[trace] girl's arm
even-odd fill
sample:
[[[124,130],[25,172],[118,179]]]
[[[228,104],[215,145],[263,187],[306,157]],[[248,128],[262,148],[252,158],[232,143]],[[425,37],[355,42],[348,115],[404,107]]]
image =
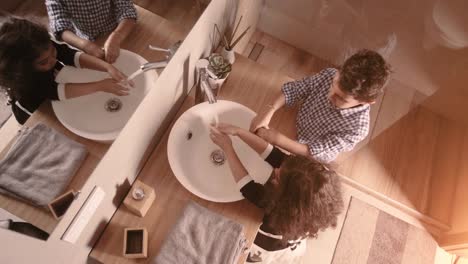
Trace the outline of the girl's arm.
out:
[[[224,152],[226,156],[233,176],[236,183],[249,174],[246,169],[241,162],[236,153],[232,145],[232,141],[228,135],[221,132],[216,128],[212,127],[210,132],[210,137],[214,143],[220,147]]]
[[[265,202],[263,198],[265,193],[264,190],[264,186],[260,184],[253,181],[252,177],[248,175],[248,172],[240,160],[232,145],[232,142],[229,136],[221,132],[217,128],[212,127],[210,137],[214,143],[218,145],[224,152],[228,162],[231,172],[235,181],[243,196],[255,205],[260,208],[265,208]]]
[[[239,127],[228,124],[222,123],[220,123],[217,128],[220,132],[231,135],[237,136],[253,149],[255,151],[259,154],[261,154],[265,151],[268,146],[268,144],[265,140],[254,134],[249,131],[246,130]]]
[[[248,172],[244,166],[241,162],[234,149],[231,144],[230,146],[224,149],[223,149],[228,161],[229,166],[235,181],[237,183],[241,180],[246,176],[248,175]]]
[[[68,99],[82,96],[101,91],[102,92],[112,93],[119,96],[124,96],[129,94],[129,88],[119,85],[115,80],[111,79],[105,79],[100,81],[87,83],[66,83],[63,90],[64,94],[62,97],[59,89],[59,98],[63,98]]]
[[[268,129],[262,128],[257,131],[258,136],[270,143],[296,155],[302,155],[300,156],[311,157],[308,145],[300,143],[273,129]]]

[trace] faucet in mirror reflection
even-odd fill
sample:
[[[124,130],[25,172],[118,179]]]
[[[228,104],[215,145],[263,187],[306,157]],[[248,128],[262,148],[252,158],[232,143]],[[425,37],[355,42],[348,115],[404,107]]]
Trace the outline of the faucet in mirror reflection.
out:
[[[166,59],[161,61],[155,62],[148,62],[140,66],[140,68],[131,74],[129,76],[126,80],[127,81],[123,81],[119,84],[127,88],[131,88],[131,81],[139,75],[147,71],[152,69],[156,69],[165,68],[174,55],[176,53],[182,42],[183,41],[177,41],[177,42],[167,49],[161,48],[151,45],[148,46],[149,49],[157,51],[162,51],[167,53],[166,58]]]
[[[155,62],[149,62],[144,64],[139,68],[144,72],[153,69],[157,69],[166,67],[169,62],[177,51],[180,46],[182,42],[180,41],[177,42],[167,49],[160,48],[150,45],[149,45],[148,49],[159,51],[163,51],[167,53],[166,58],[166,59],[161,61]]]

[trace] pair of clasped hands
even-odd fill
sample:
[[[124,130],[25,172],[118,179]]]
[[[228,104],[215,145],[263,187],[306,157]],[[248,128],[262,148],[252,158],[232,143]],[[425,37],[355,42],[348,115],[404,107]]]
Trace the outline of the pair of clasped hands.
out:
[[[224,123],[219,123],[218,125],[214,124],[210,124],[210,137],[213,142],[217,145],[224,151],[228,150],[232,150],[232,139],[228,136],[238,136],[242,128],[230,124]],[[266,140],[267,142],[270,132],[274,130],[268,128],[269,119],[261,115],[257,115],[253,120],[251,124],[250,132],[254,131],[257,136]]]
[[[120,96],[124,96],[129,95],[131,89],[134,88],[135,83],[131,80],[128,80],[128,77],[120,71],[113,65],[109,64],[107,68],[107,72],[111,78],[108,78],[100,81],[100,90],[104,92],[111,93]]]

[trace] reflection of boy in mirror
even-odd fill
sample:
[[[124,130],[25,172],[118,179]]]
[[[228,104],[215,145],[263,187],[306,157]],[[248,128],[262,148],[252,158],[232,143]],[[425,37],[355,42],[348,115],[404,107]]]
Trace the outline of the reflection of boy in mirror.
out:
[[[346,60],[340,69],[328,68],[314,75],[300,80],[287,83],[283,85],[282,90],[276,97],[273,103],[269,105],[253,119],[250,129],[269,142],[297,155],[307,156],[322,162],[328,163],[334,160],[340,152],[352,150],[355,145],[366,137],[369,131],[370,117],[370,107],[382,93],[389,76],[390,71],[389,67],[381,55],[373,51],[367,50],[361,50]],[[296,120],[297,134],[297,141],[290,138],[268,127],[270,121],[276,111],[284,105],[290,106],[298,102],[302,101]]]
[[[64,41],[69,44],[82,50],[86,53],[105,60],[110,63],[114,63],[119,55],[120,44],[127,36],[134,26],[137,18],[137,14],[134,6],[131,0],[89,0],[85,1],[79,0],[46,0],[46,5],[50,22],[50,29],[54,34],[56,38]],[[111,32],[105,43],[103,49],[93,42],[98,36]]]

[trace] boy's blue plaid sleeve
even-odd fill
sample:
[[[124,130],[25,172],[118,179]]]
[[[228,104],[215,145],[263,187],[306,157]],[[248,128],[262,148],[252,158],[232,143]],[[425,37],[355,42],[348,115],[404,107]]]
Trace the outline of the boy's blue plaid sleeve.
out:
[[[47,11],[49,18],[49,24],[50,30],[54,35],[57,39],[61,40],[61,33],[65,30],[69,30],[75,33],[75,31],[70,15],[66,12],[62,2],[59,0],[46,0],[46,5]]]
[[[339,153],[353,149],[355,145],[361,141],[367,136],[367,132],[363,131],[356,131],[345,134],[329,134],[321,137],[316,140],[308,142],[304,142],[308,145],[310,154],[315,160],[325,163],[329,163],[334,160],[335,160]]]
[[[119,22],[125,19],[132,19],[136,20],[137,18],[137,13],[132,1],[130,0],[113,0],[114,5],[116,9],[115,11],[116,18],[118,22]]]
[[[305,100],[308,96],[315,96],[318,92],[318,88],[323,86],[327,88],[326,84],[330,75],[334,73],[333,69],[326,69],[312,76],[306,77],[300,80],[290,82],[283,84],[282,91],[285,97],[285,102],[287,106],[291,106],[301,100]]]

